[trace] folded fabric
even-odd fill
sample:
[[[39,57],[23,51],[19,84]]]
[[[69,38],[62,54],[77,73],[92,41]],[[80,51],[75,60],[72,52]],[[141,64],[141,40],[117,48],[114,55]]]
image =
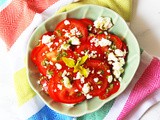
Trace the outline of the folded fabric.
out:
[[[14,74],[14,82],[18,100],[19,107],[18,112],[20,119],[39,120],[69,120],[73,119],[84,120],[100,120],[104,119],[109,120],[115,120],[130,119],[132,120],[139,119],[148,108],[155,103],[160,100],[160,89],[158,89],[160,86],[160,61],[159,59],[148,54],[144,51],[141,55],[141,60],[140,65],[132,81],[125,91],[119,96],[113,100],[106,104],[101,108],[95,112],[76,118],[75,118],[57,113],[46,106],[30,87],[27,80],[25,64],[24,63],[27,42],[31,34],[37,26],[45,20],[56,12],[58,13],[63,12],[84,4],[95,4],[111,8],[117,12],[127,21],[129,21],[131,10],[131,0],[122,0],[124,1],[110,0],[105,1],[103,0],[94,0],[96,1],[88,0],[82,0],[79,2],[70,4],[73,0],[58,0],[60,1],[52,0],[45,0],[45,2],[40,3],[35,1],[33,2],[30,0],[26,1],[20,0],[15,0],[5,9],[0,14],[0,25],[4,29],[0,29],[1,33],[0,34],[3,40],[7,43],[9,50],[8,54],[11,59],[12,66],[12,70],[11,75]],[[9,19],[12,8],[17,10],[14,14],[18,13],[19,17],[12,16],[10,21]],[[12,20],[15,21],[18,20],[18,22],[13,24]],[[9,21],[4,20],[3,16],[8,16],[5,18]],[[21,13],[21,10],[26,11]],[[9,25],[11,28],[7,29]],[[9,30],[6,33],[5,30]],[[66,4],[70,5],[65,6]]]

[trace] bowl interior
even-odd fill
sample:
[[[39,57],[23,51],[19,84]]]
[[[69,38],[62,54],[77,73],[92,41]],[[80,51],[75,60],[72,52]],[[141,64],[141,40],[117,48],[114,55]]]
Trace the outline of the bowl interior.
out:
[[[32,88],[41,98],[50,108],[60,113],[71,116],[80,116],[94,111],[102,107],[104,104],[113,99],[123,92],[131,81],[139,65],[140,59],[140,51],[138,43],[136,39],[130,30],[128,26],[124,20],[118,14],[111,10],[110,9],[99,6],[93,5],[86,5],[79,7],[70,11],[55,15],[48,19],[39,26],[34,32],[31,37],[29,41],[27,53],[27,67],[28,79],[30,84]],[[122,77],[121,85],[119,91],[114,94],[105,100],[101,100],[97,97],[90,100],[86,100],[83,102],[72,107],[65,104],[55,102],[47,95],[43,92],[37,83],[37,81],[39,77],[39,73],[36,67],[32,62],[29,56],[32,49],[38,44],[38,40],[40,39],[41,35],[45,33],[47,31],[53,31],[56,25],[61,21],[66,18],[89,18],[93,20],[95,20],[100,16],[107,16],[112,18],[112,21],[114,25],[110,30],[110,32],[115,34],[125,39],[126,43],[127,43],[129,52],[128,55],[125,67],[125,72]]]

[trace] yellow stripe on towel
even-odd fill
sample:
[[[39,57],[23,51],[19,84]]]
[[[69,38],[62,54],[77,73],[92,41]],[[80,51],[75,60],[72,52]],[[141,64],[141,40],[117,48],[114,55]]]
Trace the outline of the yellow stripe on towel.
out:
[[[31,88],[28,82],[27,77],[26,68],[23,68],[21,69],[14,74],[14,84],[16,91],[18,99],[19,106],[20,106],[22,105],[30,99],[34,97],[36,94]]]
[[[130,17],[132,5],[132,0],[80,0],[80,2],[73,3],[65,6],[60,9],[57,13],[59,13],[67,11],[82,5],[89,4],[93,4],[103,6],[111,9],[118,13],[128,22],[130,21]]]

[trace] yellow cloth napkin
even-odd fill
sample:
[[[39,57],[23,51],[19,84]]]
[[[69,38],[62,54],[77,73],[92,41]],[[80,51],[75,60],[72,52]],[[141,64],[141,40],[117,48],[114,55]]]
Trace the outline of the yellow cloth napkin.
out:
[[[63,7],[59,10],[58,11],[57,13],[59,13],[67,11],[82,5],[87,4],[93,4],[103,6],[111,9],[118,13],[119,13],[128,23],[130,19],[132,6],[131,7],[132,3],[132,0],[81,0],[78,2],[67,5]]]

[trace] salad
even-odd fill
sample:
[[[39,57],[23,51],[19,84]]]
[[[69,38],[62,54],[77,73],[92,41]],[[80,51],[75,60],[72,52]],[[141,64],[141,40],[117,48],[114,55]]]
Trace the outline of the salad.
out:
[[[70,104],[74,104],[79,103],[87,99],[91,99],[98,96],[102,100],[107,98],[119,90],[120,86],[121,77],[124,72],[124,68],[128,50],[126,44],[123,39],[114,34],[109,32],[109,30],[113,25],[111,18],[107,17],[99,17],[94,21],[88,18],[78,19],[72,18],[68,18],[58,23],[54,31],[49,31],[45,33],[40,37],[39,44],[32,50],[30,55],[31,59],[38,69],[40,73],[40,77],[37,81],[40,86],[41,86],[43,91],[51,97],[54,101],[64,103]]]

